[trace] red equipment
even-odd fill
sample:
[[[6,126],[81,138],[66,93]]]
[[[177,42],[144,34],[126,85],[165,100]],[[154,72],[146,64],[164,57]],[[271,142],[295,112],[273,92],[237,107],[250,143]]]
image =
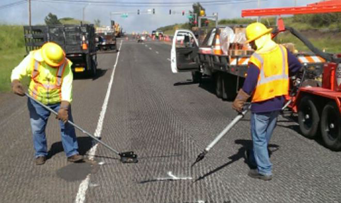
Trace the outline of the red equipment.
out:
[[[289,106],[294,113],[298,113],[298,120],[302,134],[309,138],[314,138],[319,135],[320,130],[324,142],[327,147],[333,150],[341,150],[341,54],[337,54],[335,55],[324,53],[312,46],[312,44],[305,39],[304,44],[309,44],[312,51],[328,61],[322,66],[322,82],[310,80],[301,81],[302,86],[298,88],[297,94],[291,97],[292,102]],[[259,16],[274,16],[300,14],[311,14],[337,12],[341,12],[341,1],[337,0],[331,0],[310,4],[306,6],[262,9],[250,9],[242,11],[242,17]],[[279,21],[277,32],[285,31],[287,29],[284,26],[283,21]],[[316,67],[305,67],[305,71],[315,71]],[[274,36],[279,33],[273,33]],[[304,75],[302,79],[304,80]]]

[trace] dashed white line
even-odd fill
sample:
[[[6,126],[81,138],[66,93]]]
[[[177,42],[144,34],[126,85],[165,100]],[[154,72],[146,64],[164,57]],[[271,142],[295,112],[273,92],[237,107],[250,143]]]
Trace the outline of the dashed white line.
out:
[[[166,59],[169,61],[171,61],[171,59],[169,58]]]
[[[102,129],[103,129],[103,123],[106,112],[109,99],[112,86],[116,68],[117,66],[119,55],[122,52],[118,52],[116,59],[115,65],[114,65],[110,80],[104,101],[102,107],[102,111],[101,109],[100,115],[97,126],[94,136],[99,137],[100,137]],[[75,201],[75,203],[84,203],[85,201],[86,193],[89,186],[90,180],[90,173],[81,183],[79,187]],[[90,150],[89,155],[89,159],[92,160],[94,159],[94,156],[96,152],[98,144],[95,144]],[[122,44],[122,40],[120,45],[119,50],[121,50]]]
[[[152,50],[151,46],[149,49]]]
[[[159,54],[158,50],[157,52],[156,50],[156,54]]]

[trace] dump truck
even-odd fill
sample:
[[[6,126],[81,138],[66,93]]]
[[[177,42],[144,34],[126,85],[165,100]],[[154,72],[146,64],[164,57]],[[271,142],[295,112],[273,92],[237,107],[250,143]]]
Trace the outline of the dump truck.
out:
[[[117,46],[116,41],[117,43],[115,32],[115,30],[109,27],[109,26],[107,27],[100,27],[96,28],[96,45],[98,50],[103,51],[109,51],[109,50],[117,52]]]
[[[33,50],[38,49],[45,43],[49,41],[55,42],[61,46],[64,50],[67,58],[73,62],[72,71],[77,74],[80,73],[86,73],[91,76],[96,76],[97,68],[97,53],[95,41],[95,29],[93,25],[89,24],[84,24],[80,25],[46,25],[28,26],[24,26],[24,34],[25,46],[27,54]]]

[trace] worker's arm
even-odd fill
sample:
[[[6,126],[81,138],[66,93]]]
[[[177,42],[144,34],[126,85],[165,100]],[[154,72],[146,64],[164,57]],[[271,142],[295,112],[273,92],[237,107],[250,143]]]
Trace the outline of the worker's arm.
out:
[[[73,74],[71,68],[72,62],[70,61],[69,60],[68,64],[65,69],[63,76],[63,80],[61,90],[61,96],[62,96],[61,100],[70,103],[72,102],[72,92]]]
[[[244,82],[243,87],[239,90],[238,94],[235,99],[232,105],[232,108],[239,112],[241,112],[245,103],[250,97],[256,86],[258,80],[258,76],[260,72],[258,68],[258,67],[251,63],[250,64],[247,72],[247,76]]]
[[[246,77],[242,88],[244,92],[245,92],[250,95],[253,94],[251,93],[255,90],[258,80],[258,76],[259,78],[260,71],[258,67],[251,63],[250,62],[247,73],[247,77]]]
[[[16,94],[20,96],[24,96],[25,94],[25,92],[21,83],[22,82],[20,82],[23,77],[29,75],[31,72],[31,67],[30,65],[31,61],[32,53],[31,53],[25,57],[19,65],[12,70],[11,77],[11,81],[12,91]]]
[[[288,59],[289,71],[289,76],[293,76],[297,74],[300,70],[302,66],[302,65],[295,55],[294,56],[291,52],[287,51],[288,55]]]
[[[20,63],[20,64],[13,69],[11,75],[11,82],[13,82],[15,80],[21,81],[21,79],[25,76],[27,76],[32,73],[31,72],[32,67],[30,65],[32,58],[30,57],[34,57],[32,55],[32,53],[29,53]]]
[[[68,120],[69,110],[70,104],[72,100],[72,90],[73,74],[71,68],[72,63],[70,60],[69,62],[65,68],[65,70],[63,74],[63,80],[61,90],[61,94],[62,98],[61,99],[61,103],[59,109],[58,114],[56,118],[64,122],[65,124]]]

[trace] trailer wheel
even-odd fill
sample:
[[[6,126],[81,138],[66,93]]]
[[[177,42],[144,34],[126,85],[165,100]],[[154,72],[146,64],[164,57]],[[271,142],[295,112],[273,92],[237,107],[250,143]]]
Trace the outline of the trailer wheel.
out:
[[[216,95],[218,98],[222,98],[222,75],[218,73],[216,73],[214,77],[215,83],[215,89]]]
[[[304,96],[306,97],[303,97],[300,103],[298,111],[298,120],[300,128],[301,131],[304,136],[308,138],[312,138],[316,137],[319,126],[320,117],[316,106],[314,103],[312,98],[308,96]]]
[[[237,94],[237,88],[236,84],[237,84],[236,76],[231,75],[229,74],[225,74],[224,79],[223,85],[223,90],[226,96],[226,100],[232,101],[233,100],[234,100]]]
[[[227,88],[228,84],[227,86],[228,80],[228,75],[224,73],[222,75],[222,99],[224,100],[228,100],[229,98],[227,92],[228,90]]]
[[[338,108],[335,102],[329,102],[323,109],[321,116],[321,132],[324,142],[329,149],[336,150],[341,150],[341,116]]]
[[[198,71],[194,71],[190,72],[192,73],[192,79],[193,83],[200,83],[202,77],[202,73]]]

